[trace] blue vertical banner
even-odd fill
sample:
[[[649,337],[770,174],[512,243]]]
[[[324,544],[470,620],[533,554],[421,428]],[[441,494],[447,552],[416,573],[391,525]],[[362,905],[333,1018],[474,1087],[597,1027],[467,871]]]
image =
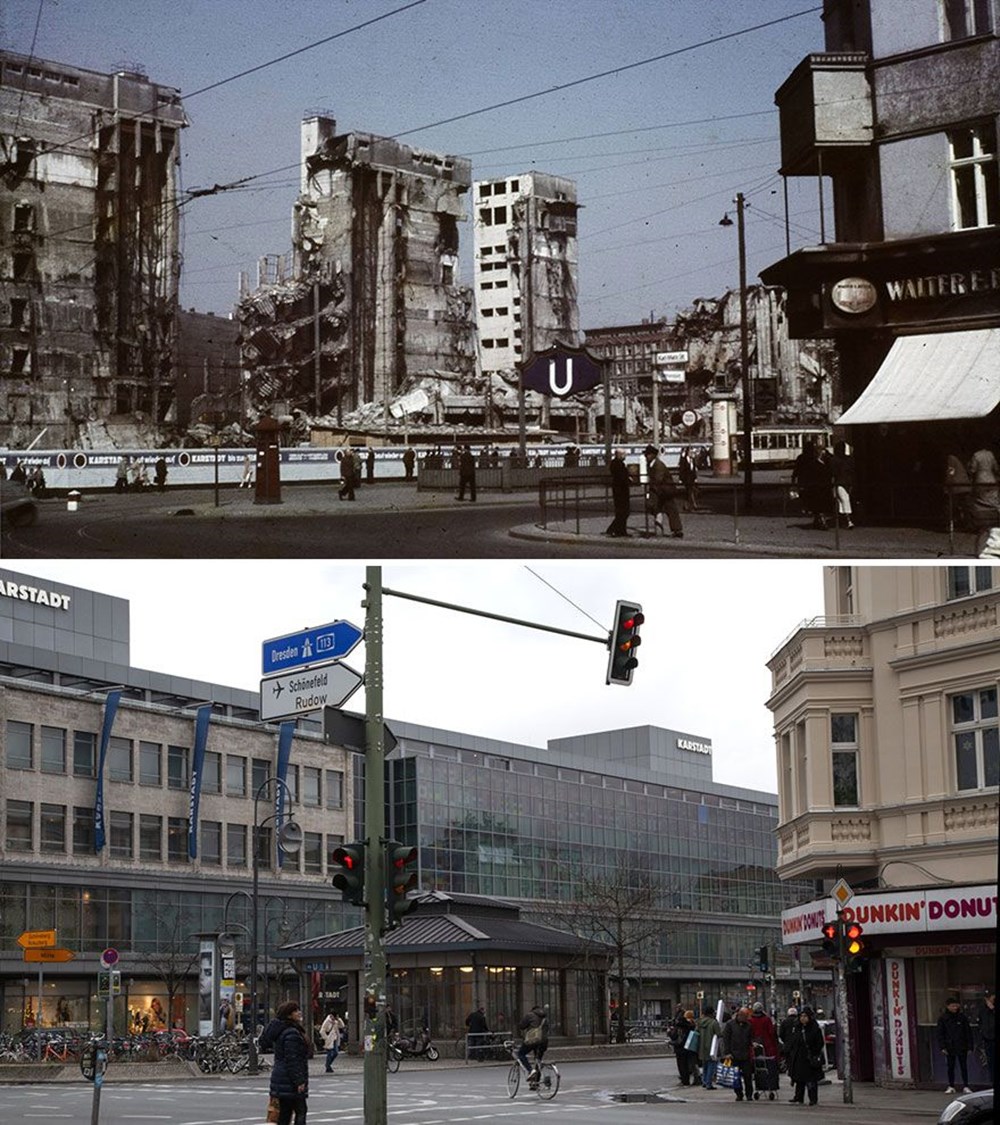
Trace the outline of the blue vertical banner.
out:
[[[189,858],[193,859],[197,858],[197,834],[198,814],[210,717],[212,712],[212,703],[207,703],[198,708],[195,723],[195,737],[192,756],[189,801],[189,833],[188,846]]]
[[[279,784],[275,785],[275,833],[277,834],[284,822],[286,806],[286,781],[293,737],[296,725],[294,721],[281,723],[279,727],[278,740],[277,777]],[[284,856],[282,850],[279,846],[276,850],[276,860],[278,868],[282,868]]]
[[[107,750],[121,695],[121,690],[109,691],[106,697],[98,759],[94,815],[95,825],[95,851],[100,852],[106,844],[106,835],[104,801],[104,769]]]

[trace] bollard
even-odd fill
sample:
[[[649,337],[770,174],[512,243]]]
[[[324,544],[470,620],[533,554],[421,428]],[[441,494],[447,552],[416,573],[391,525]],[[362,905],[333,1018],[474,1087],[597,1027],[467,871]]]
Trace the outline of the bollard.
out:
[[[81,494],[78,490],[73,490],[68,493],[67,504],[67,509],[69,512],[73,512],[77,511]]]

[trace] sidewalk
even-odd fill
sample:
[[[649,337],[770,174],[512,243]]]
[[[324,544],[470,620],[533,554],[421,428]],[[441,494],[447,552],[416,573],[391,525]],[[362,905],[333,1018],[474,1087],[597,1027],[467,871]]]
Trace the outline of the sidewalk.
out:
[[[684,539],[652,535],[652,522],[640,508],[630,518],[628,539],[605,537],[610,515],[583,514],[578,518],[555,518],[559,513],[550,512],[546,528],[536,521],[510,525],[506,532],[513,539],[581,547],[601,547],[624,555],[668,557],[673,552],[687,557],[701,550],[741,557],[932,559],[973,557],[974,535],[957,531],[952,540],[946,531],[902,526],[857,526],[852,529],[818,530],[800,513],[727,514],[705,511],[683,514]],[[354,515],[469,508],[470,501],[457,501],[451,491],[418,491],[415,484],[391,481],[362,486],[355,502],[340,502],[332,485],[310,484],[283,486],[280,504],[255,504],[253,495],[243,489],[221,488],[217,500],[213,488],[182,489],[136,494],[95,493],[81,498],[78,514],[112,515],[121,517],[178,516],[212,522],[235,518],[274,519],[306,515],[335,517],[342,513]],[[532,507],[539,511],[535,492],[479,492],[476,508]],[[65,513],[65,499],[50,499],[41,503],[42,518],[74,519]]]

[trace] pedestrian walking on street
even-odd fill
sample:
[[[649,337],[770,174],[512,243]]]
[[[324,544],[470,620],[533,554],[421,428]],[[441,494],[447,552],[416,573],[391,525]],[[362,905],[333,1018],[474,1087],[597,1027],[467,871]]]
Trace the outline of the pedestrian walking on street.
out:
[[[354,454],[348,446],[343,452],[341,460],[341,472],[342,484],[338,494],[341,500],[355,501],[356,471],[356,462]]]
[[[678,473],[681,484],[685,491],[685,501],[684,508],[685,512],[695,512],[697,508],[697,487],[698,471],[694,456],[690,447],[685,447],[680,456],[678,468]]]
[[[274,1061],[270,1081],[270,1096],[278,1099],[279,1107],[276,1125],[305,1125],[309,1084],[308,1062],[313,1053],[307,1039],[299,1005],[294,1001],[287,1001],[278,1006],[273,1020],[268,1024],[260,1038],[260,1050],[274,1050]]]
[[[967,1053],[972,1048],[973,1040],[971,1026],[967,1016],[962,1011],[958,997],[950,997],[936,1027],[936,1038],[939,1049],[946,1057],[948,1085],[946,1093],[955,1093],[955,1070],[957,1061],[962,1077],[963,1092],[971,1092],[968,1083],[968,1066]]]
[[[613,537],[628,537],[627,524],[630,513],[630,497],[631,479],[624,458],[623,450],[616,448],[609,466],[611,478],[611,488],[614,511],[614,518],[604,534]]]
[[[737,1101],[753,1100],[754,1084],[754,1070],[752,1030],[750,1024],[750,1010],[744,1006],[737,1010],[735,1017],[726,1023],[723,1029],[722,1048],[724,1057],[731,1059],[733,1065],[738,1066],[741,1072],[741,1082],[734,1090]]]
[[[967,470],[972,489],[968,506],[970,520],[977,533],[975,552],[976,557],[983,556],[992,529],[1000,527],[1000,466],[992,449],[984,445],[971,456]]]
[[[415,461],[415,454],[412,448],[407,446],[402,457],[404,468],[405,480],[409,481],[413,479],[413,473]]]
[[[244,459],[241,479],[239,483],[239,487],[247,487],[249,489],[254,485],[255,465],[254,455],[248,454]]]
[[[465,1024],[468,1033],[467,1038],[467,1058],[480,1058],[484,1052],[490,1030],[486,1016],[484,1006],[480,1005],[466,1016]]]
[[[789,1048],[789,1072],[794,1085],[794,1094],[791,1103],[803,1104],[806,1095],[810,1105],[816,1105],[818,1100],[818,1084],[823,1077],[823,1056],[825,1045],[823,1033],[810,1006],[804,1006],[799,1014],[798,1023],[791,1033]]]
[[[366,478],[369,483],[373,482],[374,478],[375,463],[376,459],[375,453],[373,447],[368,447],[366,455]]]
[[[693,1071],[696,1067],[697,1051],[692,1050],[686,1046],[689,1034],[695,1030],[694,1014],[693,1010],[686,1010],[674,1021],[677,1034],[674,1049],[680,1083],[683,1087],[691,1085]]]
[[[831,468],[836,498],[836,507],[838,523],[842,521],[842,525],[849,529],[854,528],[853,515],[853,494],[855,483],[854,457],[848,452],[847,442],[839,441],[834,445]]]
[[[708,1090],[716,1089],[714,1082],[717,1065],[717,1057],[718,1045],[717,1040],[721,1038],[722,1030],[710,1006],[705,1006],[700,1017],[696,1020],[695,1028],[699,1035],[697,1055],[701,1070],[703,1087]],[[717,1048],[713,1054],[713,1045]]]
[[[333,1064],[338,1056],[340,1049],[342,1035],[345,1028],[344,1022],[332,1007],[330,1008],[320,1028],[320,1033],[326,1053],[325,1064],[325,1073],[333,1073]]]
[[[461,448],[458,461],[459,481],[459,491],[456,498],[460,501],[464,499],[467,486],[470,493],[470,501],[476,501],[476,471],[475,460],[470,447],[466,445]]]
[[[792,1034],[798,1023],[798,1007],[792,1006],[787,1009],[786,1017],[781,1022],[778,1029],[778,1035],[781,1057],[785,1060],[786,1070],[790,1075],[789,1064],[789,1058]],[[794,1081],[790,1079],[791,1083],[794,1087]]]
[[[161,492],[165,490],[168,469],[166,459],[162,456],[157,459],[154,468],[154,479],[157,490]]]
[[[648,469],[648,491],[647,510],[654,515],[655,528],[665,535],[662,516],[666,513],[672,537],[683,538],[683,528],[676,500],[677,494],[677,486],[669,469],[660,458],[658,448],[649,444],[644,451]]]

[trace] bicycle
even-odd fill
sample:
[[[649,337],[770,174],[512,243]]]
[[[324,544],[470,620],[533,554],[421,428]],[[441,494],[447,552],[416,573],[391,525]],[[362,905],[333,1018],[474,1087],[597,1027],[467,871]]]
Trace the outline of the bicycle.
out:
[[[547,1062],[540,1063],[536,1061],[535,1068],[539,1075],[533,1082],[528,1075],[528,1088],[537,1094],[540,1099],[551,1100],[556,1096],[560,1083],[560,1073],[554,1064]],[[516,1052],[519,1043],[513,1040],[506,1040],[504,1046],[511,1056],[512,1062],[507,1078],[507,1090],[509,1098],[514,1099],[519,1091],[523,1068]]]

